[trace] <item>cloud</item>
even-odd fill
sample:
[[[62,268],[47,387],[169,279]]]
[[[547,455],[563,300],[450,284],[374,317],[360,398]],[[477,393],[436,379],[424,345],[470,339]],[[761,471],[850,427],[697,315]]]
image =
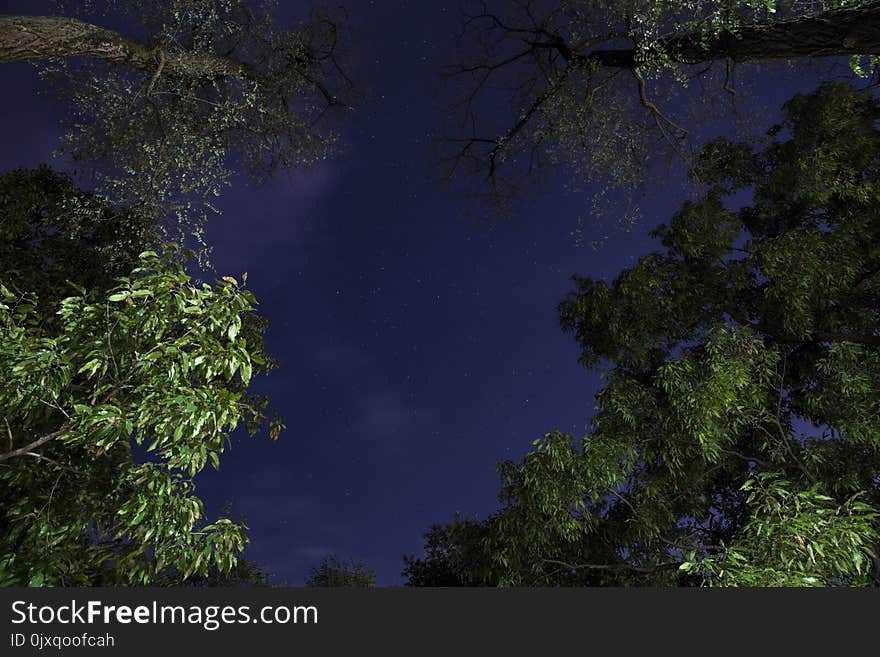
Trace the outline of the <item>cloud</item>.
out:
[[[411,426],[413,422],[413,412],[403,401],[400,395],[390,390],[378,394],[372,393],[359,401],[359,418],[362,426],[366,428],[371,434],[381,437],[390,437]]]
[[[283,170],[278,171],[263,187],[267,194],[271,194],[273,198],[292,202],[321,199],[337,192],[342,180],[347,174],[350,168],[350,163],[338,160],[329,160],[310,168]]]
[[[223,191],[219,201],[221,212],[220,216],[211,216],[207,228],[207,241],[214,246],[215,261],[219,267],[234,262],[241,267],[251,268],[255,282],[261,272],[264,277],[263,285],[280,285],[292,274],[278,263],[287,263],[292,270],[301,269],[315,259],[315,255],[333,242],[326,229],[326,214],[331,207],[329,201],[338,191],[350,165],[346,163],[327,162],[308,170],[280,170],[262,184],[256,185],[243,176],[235,178],[231,187]]]
[[[323,545],[313,545],[298,548],[294,550],[294,554],[301,559],[312,560],[317,560],[334,553],[334,549]]]

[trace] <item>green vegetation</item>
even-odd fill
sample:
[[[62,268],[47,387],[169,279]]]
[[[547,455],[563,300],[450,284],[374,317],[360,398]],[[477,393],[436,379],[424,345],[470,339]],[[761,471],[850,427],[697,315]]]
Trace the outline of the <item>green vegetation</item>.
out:
[[[4,449],[0,456],[3,506],[0,521],[2,577],[5,583],[76,585],[149,583],[169,569],[185,578],[194,572],[205,576],[212,567],[231,570],[245,543],[244,527],[227,519],[204,523],[202,503],[194,494],[193,477],[209,463],[217,467],[231,430],[243,420],[254,433],[262,420],[265,401],[249,397],[246,391],[253,374],[271,364],[263,352],[260,325],[251,320],[255,298],[229,276],[213,285],[193,285],[169,249],[162,257],[151,251],[140,254],[140,265],[106,292],[79,291],[58,303],[58,330],[47,330],[34,295],[0,285],[0,405],[4,410]]]
[[[453,72],[465,80],[461,122],[470,131],[447,142],[454,170],[480,174],[497,198],[515,193],[546,164],[567,164],[581,182],[633,188],[647,180],[662,155],[684,156],[699,196],[652,233],[663,246],[608,283],[579,276],[559,308],[560,323],[581,347],[581,363],[606,375],[586,437],[549,431],[520,462],[501,463],[501,510],[485,520],[460,519],[428,529],[423,557],[406,556],[404,574],[412,586],[554,585],[815,586],[880,584],[880,105],[874,95],[831,82],[786,103],[784,120],[759,145],[721,138],[689,153],[688,124],[671,114],[669,100],[697,79],[715,84],[708,104],[731,95],[735,64],[845,54],[857,76],[878,65],[878,2],[525,2],[506,14],[477,13],[468,18],[462,62]],[[267,325],[243,276],[193,281],[183,264],[208,254],[201,235],[206,211],[233,175],[233,159],[259,178],[280,167],[310,166],[334,154],[337,138],[329,110],[349,109],[352,84],[338,57],[342,20],[316,11],[290,31],[276,28],[270,11],[242,0],[118,2],[79,3],[88,22],[66,17],[0,16],[0,61],[39,60],[71,109],[62,149],[76,166],[95,174],[96,190],[80,190],[69,177],[44,167],[0,174],[0,585],[267,585],[267,572],[242,558],[247,527],[227,516],[208,520],[194,483],[199,471],[218,464],[236,426],[255,433],[267,423],[267,400],[249,393],[252,377],[275,368],[262,343]],[[327,557],[306,579],[306,586],[374,587],[377,578],[364,562]],[[499,80],[514,89],[512,123],[484,126],[482,96]],[[107,15],[127,20],[130,36],[98,26]],[[272,439],[285,427],[275,418],[268,423]],[[172,241],[199,244],[195,254]],[[752,203],[733,207],[747,193]]]
[[[232,176],[231,159],[259,178],[279,167],[310,166],[334,153],[333,109],[349,109],[351,83],[337,55],[343,26],[339,15],[315,12],[288,30],[275,27],[270,6],[234,0],[129,2],[58,3],[56,16],[0,16],[0,61],[38,61],[70,111],[61,150],[80,171],[94,173],[95,191],[79,190],[70,178],[45,167],[0,175],[0,511],[0,585],[266,584],[268,577],[260,566],[239,559],[246,540],[244,523],[225,518],[207,521],[193,479],[208,463],[217,468],[231,431],[243,423],[254,434],[264,422],[268,400],[247,393],[252,377],[276,365],[262,350],[267,321],[254,312],[256,300],[241,281],[225,276],[212,285],[192,280],[182,266],[196,255],[204,265],[209,249],[201,237],[206,211]],[[100,25],[121,18],[131,32],[125,35]],[[268,432],[275,439],[284,426],[274,418]],[[171,238],[198,249],[195,253],[175,246]]]
[[[864,585],[880,582],[880,492],[877,487],[880,441],[880,103],[844,84],[824,84],[814,94],[794,96],[785,106],[786,118],[762,150],[720,138],[703,149],[694,166],[708,188],[700,200],[686,203],[669,224],[654,230],[664,249],[644,257],[610,283],[578,277],[559,309],[562,327],[576,337],[584,366],[604,368],[606,379],[588,434],[581,439],[556,431],[546,434],[522,461],[501,463],[503,509],[481,523],[458,521],[431,531],[424,559],[409,559],[406,572],[414,585],[448,580],[513,585]],[[750,190],[753,204],[736,209],[725,206],[724,197]]]

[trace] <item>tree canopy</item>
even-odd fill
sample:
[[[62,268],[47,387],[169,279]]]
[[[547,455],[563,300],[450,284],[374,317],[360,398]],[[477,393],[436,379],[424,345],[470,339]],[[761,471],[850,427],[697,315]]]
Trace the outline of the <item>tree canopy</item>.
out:
[[[244,0],[196,2],[189,0],[151,0],[147,2],[110,1],[60,4],[57,16],[0,16],[0,61],[41,61],[44,74],[53,80],[71,109],[62,149],[78,167],[94,169],[100,191],[115,202],[128,206],[142,206],[162,220],[169,213],[177,217],[179,231],[172,226],[171,238],[188,240],[190,232],[201,242],[203,214],[230,179],[232,158],[258,176],[280,167],[310,166],[328,157],[336,147],[335,114],[351,106],[354,85],[342,65],[344,13],[315,12],[290,30],[276,27],[269,3],[258,6]],[[126,35],[98,24],[122,17],[129,31]]]
[[[826,83],[810,95],[797,95],[785,104],[785,120],[770,131],[764,148],[720,138],[702,149],[694,165],[710,189],[701,199],[686,203],[670,222],[652,231],[664,248],[641,259],[611,282],[575,277],[575,288],[558,307],[562,328],[576,337],[584,366],[604,369],[606,378],[587,436],[579,438],[555,430],[542,437],[522,461],[500,464],[502,509],[464,536],[454,525],[445,529],[441,562],[459,578],[518,585],[863,585],[880,583],[880,470],[880,129],[880,102],[842,83]],[[724,202],[731,194],[750,192],[753,202],[737,209]],[[411,574],[433,567],[430,551]],[[455,551],[476,553],[469,563],[450,557]]]
[[[462,60],[449,71],[463,82],[455,135],[445,141],[452,173],[478,174],[496,198],[515,193],[548,164],[569,165],[578,179],[636,188],[663,155],[683,156],[702,193],[651,234],[663,245],[609,283],[579,276],[558,309],[562,328],[576,337],[584,366],[604,370],[606,380],[586,437],[551,431],[519,462],[500,463],[502,509],[484,521],[456,519],[428,530],[424,557],[404,557],[410,585],[880,585],[880,130],[880,104],[874,96],[837,82],[788,101],[784,120],[758,145],[721,138],[695,150],[673,97],[693,83],[719,98],[734,97],[736,66],[760,61],[844,56],[857,76],[874,73],[880,57],[880,2],[518,0],[466,3]],[[313,12],[293,29],[278,29],[269,6],[255,7],[245,0],[109,0],[63,5],[54,16],[0,16],[0,62],[37,61],[71,108],[62,148],[75,166],[95,172],[95,190],[78,189],[70,177],[43,167],[0,174],[0,572],[0,585],[266,584],[263,568],[242,560],[246,525],[226,516],[208,520],[194,480],[208,464],[216,467],[237,425],[256,432],[266,421],[267,400],[248,393],[252,377],[275,366],[262,345],[265,326],[243,276],[194,282],[181,265],[192,253],[168,240],[202,241],[203,214],[240,166],[259,177],[279,167],[311,166],[332,154],[338,144],[334,115],[351,109],[355,89],[344,65],[344,13]],[[362,562],[328,557],[306,578],[306,586],[376,586],[375,573]],[[499,103],[511,111],[497,124],[485,123]],[[278,419],[269,422],[271,438],[284,427]],[[747,193],[753,202],[740,208],[732,202]]]
[[[672,157],[689,159],[694,143],[686,137],[695,130],[683,96],[701,102],[699,114],[706,119],[727,113],[735,93],[734,68],[759,62],[849,56],[852,69],[863,76],[872,72],[880,51],[880,39],[874,26],[880,13],[877,1],[814,2],[749,0],[715,2],[699,0],[518,0],[514,2],[475,1],[465,3],[459,60],[447,67],[454,107],[440,143],[450,176],[469,178],[479,192],[502,201],[530,187],[545,168],[563,164],[571,170],[575,187],[591,181],[626,190],[639,189],[656,171],[656,164]]]
[[[78,189],[70,176],[43,167],[0,174],[0,408],[4,408],[0,425],[0,584],[82,585],[266,583],[268,576],[259,565],[241,560],[246,526],[225,516],[210,522],[195,491],[194,477],[209,464],[216,467],[234,429],[244,423],[252,434],[265,424],[268,399],[248,393],[251,378],[276,366],[262,348],[267,321],[255,313],[255,299],[242,282],[224,276],[213,285],[191,280],[182,266],[194,253],[168,241],[196,242],[201,257],[209,250],[201,235],[206,211],[237,168],[263,177],[278,167],[310,166],[336,152],[336,111],[352,109],[353,85],[343,65],[344,12],[314,12],[289,30],[276,27],[271,5],[238,1],[159,0],[144,2],[59,3],[54,16],[0,16],[0,62],[35,61],[70,109],[62,149],[78,172],[93,171],[95,190]],[[284,427],[277,418],[268,423],[273,439]],[[124,25],[124,34],[108,26]]]
[[[412,555],[404,555],[404,566],[401,575],[406,578],[406,585],[416,587],[494,586],[499,583],[491,555],[486,551],[484,542],[490,538],[489,526],[474,519],[464,519],[457,517],[451,523],[432,526],[425,534],[424,556],[419,557]]]

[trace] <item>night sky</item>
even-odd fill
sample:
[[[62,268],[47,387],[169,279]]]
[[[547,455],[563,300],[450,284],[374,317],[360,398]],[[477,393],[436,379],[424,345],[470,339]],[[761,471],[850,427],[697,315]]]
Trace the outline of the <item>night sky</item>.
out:
[[[248,519],[251,542],[245,556],[265,564],[276,582],[296,586],[327,555],[364,560],[376,571],[379,585],[400,585],[403,553],[421,553],[423,534],[431,524],[451,520],[455,514],[484,517],[497,508],[497,461],[524,456],[535,439],[555,428],[583,435],[602,379],[579,365],[577,344],[560,330],[555,307],[570,288],[571,274],[611,278],[658,244],[646,236],[649,228],[669,218],[687,194],[679,178],[650,189],[641,202],[645,220],[629,233],[590,222],[589,194],[565,194],[562,181],[549,180],[544,192],[515,215],[491,225],[475,220],[467,197],[440,185],[429,141],[442,122],[437,72],[450,58],[458,22],[457,3],[354,0],[348,4],[356,54],[356,76],[370,87],[370,95],[345,126],[345,153],[309,173],[282,173],[261,187],[239,178],[221,199],[222,216],[213,218],[207,235],[218,275],[248,274],[248,284],[271,322],[266,345],[282,367],[254,382],[255,391],[268,393],[288,427],[278,442],[237,431],[218,471],[200,475],[198,491],[212,514],[229,502]],[[8,102],[0,103],[2,170],[51,161],[64,111],[27,63],[0,65],[0,85]],[[763,80],[756,95],[776,109],[795,87]],[[0,2],[0,13],[50,14],[46,2]],[[281,26],[298,15],[295,3],[282,3]],[[608,236],[604,245],[596,251],[587,243]],[[800,78],[800,89],[811,90],[811,79]]]

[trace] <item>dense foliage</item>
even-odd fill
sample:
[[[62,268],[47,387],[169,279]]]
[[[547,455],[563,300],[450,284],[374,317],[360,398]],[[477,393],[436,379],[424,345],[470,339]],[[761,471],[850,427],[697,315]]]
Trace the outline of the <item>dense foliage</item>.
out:
[[[485,549],[485,541],[490,538],[489,526],[474,519],[464,519],[456,517],[453,521],[444,525],[433,525],[425,535],[424,556],[405,555],[402,576],[406,578],[406,586],[435,586],[444,587],[467,586],[495,586],[498,582],[492,559]]]
[[[151,250],[140,254],[140,264],[108,290],[88,291],[80,286],[57,305],[57,325],[39,314],[36,295],[0,283],[0,406],[3,410],[3,448],[0,454],[0,509],[0,581],[7,583],[101,585],[146,583],[167,578],[180,582],[194,573],[203,576],[232,569],[245,543],[244,526],[225,518],[206,523],[192,478],[208,464],[217,467],[232,430],[243,421],[253,433],[262,421],[265,401],[246,394],[253,373],[272,364],[262,351],[261,324],[252,320],[255,297],[230,277],[196,286],[183,271],[173,248],[159,255]],[[274,423],[273,436],[282,427]]]
[[[561,326],[577,338],[584,365],[606,369],[606,381],[587,435],[581,439],[556,431],[546,434],[522,461],[501,463],[503,509],[464,535],[455,524],[440,530],[441,552],[429,541],[427,558],[407,566],[413,584],[425,583],[420,572],[441,571],[434,556],[459,579],[517,585],[865,585],[880,582],[880,213],[880,104],[874,96],[830,83],[786,103],[784,123],[771,130],[762,149],[720,138],[701,151],[697,172],[709,188],[701,199],[686,203],[669,224],[654,230],[664,249],[644,257],[610,283],[575,276],[575,288],[560,305]],[[725,197],[750,191],[754,202],[737,209],[724,204]],[[454,555],[469,552],[477,556],[464,561]]]
[[[84,288],[105,290],[114,285],[116,277],[127,274],[136,266],[138,254],[145,250],[156,248],[159,242],[156,229],[156,218],[139,208],[119,208],[98,195],[77,189],[69,177],[44,166],[33,169],[18,169],[0,174],[0,276],[6,286],[34,293],[40,314],[51,323],[60,300],[74,291],[67,281],[72,281]]]
[[[278,167],[309,166],[324,159],[335,150],[334,109],[348,109],[352,84],[339,58],[345,14],[314,11],[289,29],[277,28],[271,4],[235,0],[106,2],[59,3],[54,16],[0,16],[0,61],[38,61],[70,109],[62,148],[79,172],[93,172],[96,192],[77,189],[69,178],[45,167],[0,175],[0,412],[0,585],[265,584],[269,577],[260,566],[238,558],[246,541],[244,523],[224,517],[209,523],[195,494],[194,477],[210,462],[215,468],[234,428],[244,422],[252,433],[263,423],[268,400],[247,393],[252,376],[275,366],[262,349],[266,320],[254,312],[255,297],[230,276],[210,285],[190,280],[181,264],[208,253],[201,234],[205,213],[237,167],[262,177]],[[169,236],[199,247],[196,255],[168,244]],[[269,425],[274,438],[283,426],[276,418]],[[122,34],[108,25],[124,25]]]

